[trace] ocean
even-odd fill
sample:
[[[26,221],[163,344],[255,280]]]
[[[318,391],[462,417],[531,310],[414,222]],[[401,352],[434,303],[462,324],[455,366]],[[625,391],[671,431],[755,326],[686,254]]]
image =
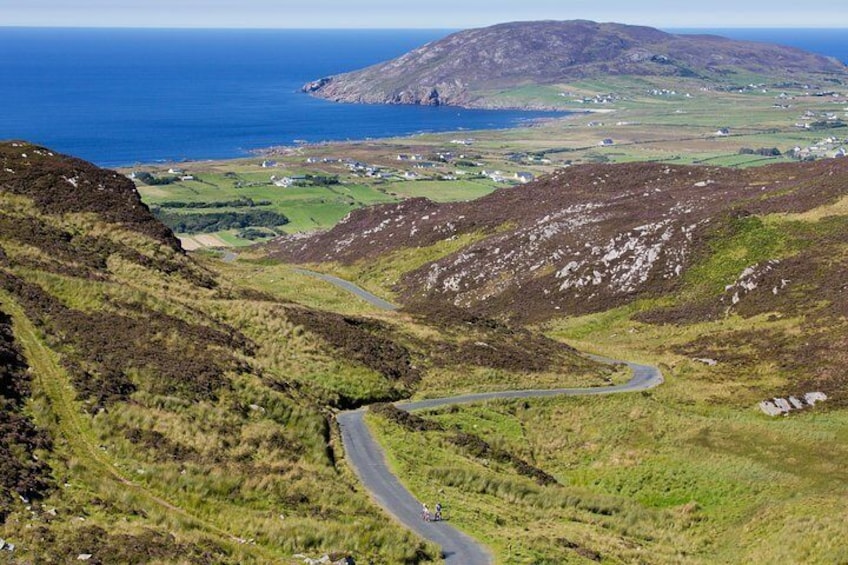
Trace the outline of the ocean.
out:
[[[387,137],[429,132],[508,128],[552,114],[544,112],[496,111],[400,106],[335,104],[302,94],[298,89],[309,80],[378,63],[448,34],[451,30],[221,30],[0,28],[0,139],[24,139],[90,160],[104,167],[146,162],[242,157],[259,148],[299,143]],[[732,30],[689,30],[797,46],[848,61],[848,34],[843,30]]]

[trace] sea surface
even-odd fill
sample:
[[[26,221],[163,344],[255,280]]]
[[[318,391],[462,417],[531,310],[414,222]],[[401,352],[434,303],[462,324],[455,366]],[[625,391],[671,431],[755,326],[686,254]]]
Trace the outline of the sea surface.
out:
[[[429,132],[507,128],[552,115],[544,112],[495,111],[403,106],[337,104],[304,95],[298,90],[307,81],[381,62],[448,34],[451,30],[220,30],[0,28],[0,139],[25,139],[111,167],[142,162],[239,157],[265,147],[310,142],[387,137]],[[848,33],[844,30],[699,30],[731,37],[793,45],[848,61]]]

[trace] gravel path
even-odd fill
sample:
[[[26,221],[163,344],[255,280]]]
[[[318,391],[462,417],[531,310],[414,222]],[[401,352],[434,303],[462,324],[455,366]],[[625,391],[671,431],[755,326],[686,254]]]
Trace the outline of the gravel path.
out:
[[[361,481],[379,505],[409,529],[440,546],[446,565],[491,565],[493,558],[483,545],[445,522],[425,522],[420,518],[421,504],[401,483],[388,467],[383,450],[372,436],[364,421],[366,409],[338,413],[337,418],[347,459]],[[636,392],[652,388],[662,383],[663,378],[658,368],[634,363],[624,363],[631,368],[633,375],[628,383],[609,387],[506,391],[471,394],[448,398],[396,403],[398,408],[409,411],[500,399],[512,399],[560,396],[589,396]],[[320,278],[351,292],[378,308],[394,311],[397,307],[343,279],[297,268],[300,273]],[[612,363],[620,362],[592,355],[597,361]]]

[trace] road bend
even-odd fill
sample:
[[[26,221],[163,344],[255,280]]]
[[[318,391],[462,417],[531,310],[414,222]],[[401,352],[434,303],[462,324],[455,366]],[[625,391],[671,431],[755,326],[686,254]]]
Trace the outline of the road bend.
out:
[[[445,522],[424,522],[421,517],[421,503],[400,482],[387,465],[384,451],[373,437],[364,420],[366,408],[338,413],[337,418],[347,459],[360,480],[378,504],[405,526],[422,537],[439,545],[446,565],[491,565],[493,557],[482,544]],[[657,367],[621,361],[590,355],[595,360],[606,363],[627,365],[632,370],[632,377],[627,383],[605,387],[545,389],[502,391],[469,394],[446,398],[398,402],[395,406],[406,411],[425,410],[455,405],[495,400],[537,398],[560,396],[596,396],[644,391],[662,384],[664,378]],[[299,273],[320,278],[350,292],[378,308],[396,311],[396,306],[370,293],[348,281],[329,275],[296,268]]]

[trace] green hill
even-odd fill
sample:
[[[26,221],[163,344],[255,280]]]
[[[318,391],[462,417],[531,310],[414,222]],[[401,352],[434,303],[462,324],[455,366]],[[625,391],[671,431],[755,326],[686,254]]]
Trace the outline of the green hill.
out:
[[[848,160],[832,159],[809,164],[785,164],[745,170],[643,163],[573,166],[520,187],[504,189],[470,203],[440,204],[419,200],[356,211],[329,232],[268,244],[266,253],[283,261],[306,263],[396,297],[411,311],[433,317],[449,303],[481,316],[519,323],[589,352],[659,365],[667,382],[643,394],[605,398],[499,402],[420,414],[415,426],[383,414],[371,418],[399,471],[421,498],[442,497],[457,506],[455,521],[490,546],[504,563],[638,562],[687,563],[841,562],[848,558],[844,544],[848,450],[845,367],[848,338],[846,291],[848,224]],[[450,442],[458,430],[531,461],[556,481],[555,485],[536,485],[515,475],[482,446],[457,448]],[[787,415],[772,417],[760,410],[760,402],[795,399]],[[821,391],[828,399],[812,407],[802,398]],[[434,463],[425,471],[415,464],[424,456]]]
[[[716,89],[762,83],[770,85],[793,83],[844,81],[848,76],[845,65],[834,59],[784,46],[729,39],[717,36],[672,34],[648,27],[574,20],[562,21],[513,22],[477,29],[464,30],[411,51],[397,58],[362,69],[319,79],[305,85],[303,91],[335,101],[369,103],[439,105],[478,107],[564,108],[573,86],[585,80],[623,76],[638,79],[664,77],[670,89],[675,84]]]
[[[453,387],[451,380],[460,367],[469,387],[484,377],[518,386],[564,375],[575,384],[604,384],[613,371],[577,356],[570,348],[540,334],[476,321],[430,321],[407,314],[374,316],[335,291],[289,269],[249,262],[227,265],[210,256],[188,257],[169,230],[155,220],[126,177],[24,142],[0,143],[0,356],[2,360],[0,469],[0,538],[16,547],[8,555],[15,563],[67,563],[87,554],[94,563],[300,563],[297,554],[351,556],[359,563],[430,563],[438,550],[392,523],[370,500],[346,465],[333,418],[337,410]]]

